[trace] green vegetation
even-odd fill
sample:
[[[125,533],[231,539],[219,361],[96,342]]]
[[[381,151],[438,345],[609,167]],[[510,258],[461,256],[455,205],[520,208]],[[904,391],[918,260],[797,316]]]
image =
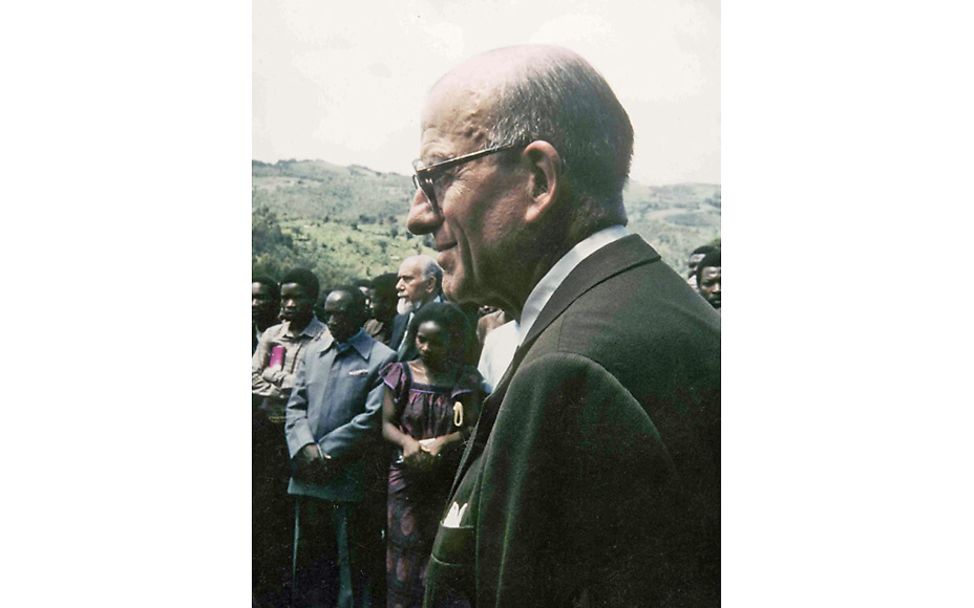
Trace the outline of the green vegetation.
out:
[[[341,167],[322,161],[287,160],[271,164],[252,161],[252,266],[253,272],[278,277],[294,266],[308,266],[320,277],[323,287],[396,270],[401,259],[418,251],[434,255],[429,238],[412,236],[404,227],[409,201],[414,193],[410,177],[391,173],[382,173],[360,166]],[[697,246],[720,240],[720,185],[684,184],[653,187],[631,182],[625,192],[630,230],[641,235],[659,251],[665,261],[682,273],[688,253]]]

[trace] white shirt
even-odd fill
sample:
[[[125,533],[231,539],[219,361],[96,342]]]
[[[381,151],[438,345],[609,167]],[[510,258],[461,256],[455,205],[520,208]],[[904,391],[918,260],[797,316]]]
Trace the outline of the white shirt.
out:
[[[517,321],[512,320],[497,327],[488,333],[485,339],[478,366],[478,370],[482,375],[485,388],[488,392],[492,391],[503,376],[511,362],[519,342],[518,327]]]
[[[557,262],[534,287],[524,304],[518,329],[517,346],[521,344],[540,314],[551,298],[555,291],[569,274],[585,259],[603,247],[630,234],[623,225],[615,225],[596,232],[578,243]]]

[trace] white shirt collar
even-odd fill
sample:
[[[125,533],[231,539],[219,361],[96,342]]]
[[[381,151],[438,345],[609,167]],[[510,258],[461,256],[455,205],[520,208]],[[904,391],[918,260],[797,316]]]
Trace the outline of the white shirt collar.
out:
[[[601,248],[628,235],[629,231],[623,225],[615,225],[596,232],[578,243],[557,262],[535,286],[525,302],[518,327],[518,345],[519,347],[557,288],[578,264]]]

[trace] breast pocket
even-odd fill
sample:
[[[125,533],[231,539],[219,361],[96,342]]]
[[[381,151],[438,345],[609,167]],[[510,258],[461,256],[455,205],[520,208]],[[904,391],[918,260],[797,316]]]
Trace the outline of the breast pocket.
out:
[[[427,584],[426,597],[428,605],[470,605],[470,598],[475,597],[475,581],[474,564],[475,534],[472,526],[454,527],[445,527],[441,524],[438,530],[427,568]],[[466,598],[468,601],[456,601],[457,598]]]
[[[441,522],[433,545],[432,554],[440,563],[458,565],[469,564],[473,562],[475,546],[475,534],[473,526],[451,527],[444,527]]]
[[[354,417],[364,411],[369,389],[369,374],[351,375],[347,369],[342,371],[339,367],[328,379],[324,391],[324,396],[320,418],[323,422],[322,435],[349,422]]]

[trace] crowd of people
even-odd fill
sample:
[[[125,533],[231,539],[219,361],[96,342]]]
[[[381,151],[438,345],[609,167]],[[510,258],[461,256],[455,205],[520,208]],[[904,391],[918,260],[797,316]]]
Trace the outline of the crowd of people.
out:
[[[429,256],[417,255],[406,259],[397,271],[322,291],[312,271],[297,267],[278,281],[266,276],[252,279],[253,483],[254,595],[259,606],[288,606],[292,589],[302,594],[303,606],[329,603],[303,596],[341,587],[342,575],[333,522],[338,513],[322,513],[317,501],[347,503],[342,513],[349,582],[373,599],[370,605],[421,606],[424,588],[423,580],[432,545],[463,446],[478,415],[480,404],[507,370],[517,345],[514,322],[504,310],[486,306],[466,310],[445,300],[441,290],[442,268]],[[720,307],[720,249],[703,245],[689,255],[687,280],[718,312]],[[359,353],[362,369],[347,372],[363,376],[355,389],[334,359],[317,360],[333,344],[339,353],[350,348]],[[287,408],[302,363],[309,366],[301,376],[301,387],[290,406],[291,420],[288,424]],[[355,458],[335,461],[348,450]],[[332,450],[322,449],[326,435]],[[345,441],[336,444],[340,428]],[[321,392],[308,388],[313,382]]]
[[[279,278],[252,278],[253,505],[253,602],[255,606],[569,606],[716,605],[719,595],[719,369],[720,249],[703,245],[689,255],[686,278],[676,274],[644,240],[628,232],[621,194],[631,157],[632,131],[625,112],[604,80],[585,60],[564,48],[531,46],[502,49],[468,60],[436,83],[423,113],[423,134],[407,228],[416,235],[431,234],[439,259],[417,254],[402,261],[396,272],[324,289],[309,269],[296,268]]]

